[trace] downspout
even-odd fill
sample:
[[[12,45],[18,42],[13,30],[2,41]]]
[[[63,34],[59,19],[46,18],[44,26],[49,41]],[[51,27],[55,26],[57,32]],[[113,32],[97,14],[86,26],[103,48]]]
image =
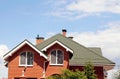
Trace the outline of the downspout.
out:
[[[43,78],[45,78],[46,68],[45,70],[46,62],[47,62],[49,61],[44,61],[43,68]]]
[[[47,60],[44,61],[43,66],[43,74],[42,78],[45,78],[46,76],[46,68],[45,70],[46,66],[46,62],[49,62],[50,61],[50,57],[48,56]]]

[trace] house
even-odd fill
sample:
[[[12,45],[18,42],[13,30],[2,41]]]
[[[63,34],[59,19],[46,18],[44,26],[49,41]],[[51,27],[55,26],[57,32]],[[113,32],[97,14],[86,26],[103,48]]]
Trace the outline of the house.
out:
[[[98,79],[104,79],[105,75],[105,71],[112,69],[115,65],[116,64],[103,56],[100,48],[94,47],[86,47],[80,44],[79,44],[73,40],[72,41],[72,37],[67,37],[66,34],[67,32],[64,28],[62,31],[62,34],[57,34],[46,40],[42,37],[37,36],[36,41],[36,45],[34,45],[30,42],[27,40],[25,40],[18,45],[3,56],[5,61],[6,61],[6,65],[8,68],[8,79],[40,79],[45,78],[52,75],[60,74],[62,69],[69,69],[73,70],[77,69],[82,70],[82,69],[87,61],[91,61],[93,64],[95,68],[95,72],[97,75]]]

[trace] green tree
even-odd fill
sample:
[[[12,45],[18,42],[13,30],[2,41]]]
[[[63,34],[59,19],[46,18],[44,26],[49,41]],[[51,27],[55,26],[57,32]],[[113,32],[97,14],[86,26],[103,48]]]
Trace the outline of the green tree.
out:
[[[58,75],[51,76],[45,79],[87,79],[87,77],[86,77],[84,72],[82,71],[77,70],[73,71],[66,69],[64,70],[63,70],[61,75],[58,76]]]
[[[86,77],[84,72],[82,71],[77,70],[73,71],[66,69],[67,70],[63,70],[63,74],[61,75],[62,79],[87,79],[87,77]]]
[[[62,79],[61,75],[53,75],[47,78],[45,79]]]
[[[73,71],[68,69],[63,70],[61,75],[57,75],[51,76],[45,79],[97,79],[97,77],[95,73],[94,67],[89,61],[84,68],[84,71],[77,70]]]
[[[97,79],[97,75],[95,73],[94,66],[90,63],[92,62],[87,62],[85,67],[84,68],[85,75],[86,75],[88,79]]]

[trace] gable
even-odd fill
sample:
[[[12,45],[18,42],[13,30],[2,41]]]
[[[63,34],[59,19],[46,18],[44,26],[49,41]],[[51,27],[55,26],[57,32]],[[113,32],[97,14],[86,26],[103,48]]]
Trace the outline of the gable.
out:
[[[13,49],[3,56],[4,60],[8,60],[6,59],[10,57],[8,56],[12,56],[16,51],[20,49],[25,45],[27,44],[29,46],[34,50],[40,54],[38,55],[45,57],[43,58],[47,59],[47,56],[45,55],[40,51],[32,44],[27,40],[25,40],[22,42]]]
[[[67,50],[65,51],[68,51],[72,53],[74,52],[69,48],[57,40],[55,40],[55,41],[51,43],[42,49],[41,51],[45,51],[49,48],[55,44],[57,44],[61,46]]]
[[[36,45],[36,47],[40,50],[41,50],[45,49],[49,47],[49,45],[53,45],[51,44],[57,41],[56,40],[61,44],[67,47],[68,48],[73,51],[73,55],[69,62],[70,65],[83,65],[87,62],[90,61],[95,65],[114,65],[115,63],[104,57],[99,53],[97,55],[97,51],[99,51],[100,50],[95,50],[93,49],[92,51],[92,48],[90,49],[80,44],[79,44],[73,40],[67,37],[62,35],[63,34],[59,34],[55,35],[52,37],[46,40],[40,44]]]

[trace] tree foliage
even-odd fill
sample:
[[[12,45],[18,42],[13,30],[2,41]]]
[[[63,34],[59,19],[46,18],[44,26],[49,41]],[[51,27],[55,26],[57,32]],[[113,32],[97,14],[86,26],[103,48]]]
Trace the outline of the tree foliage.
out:
[[[65,71],[64,69],[62,76],[61,74],[62,78],[63,79],[87,79],[87,77],[86,77],[84,72],[82,71],[77,70],[73,71],[66,69]]]
[[[77,70],[73,71],[68,69],[63,70],[61,75],[54,75],[47,78],[45,79],[97,79],[97,77],[95,73],[95,71],[93,65],[89,62],[85,64],[87,65],[85,66],[83,71]]]
[[[87,62],[85,67],[84,68],[85,75],[86,75],[88,79],[97,79],[97,75],[95,73],[94,67],[91,62]]]
[[[82,71],[77,70],[73,71],[66,69],[64,70],[63,70],[61,75],[57,76],[59,75],[54,75],[47,78],[48,79],[87,79],[87,77],[86,77],[84,72]]]

